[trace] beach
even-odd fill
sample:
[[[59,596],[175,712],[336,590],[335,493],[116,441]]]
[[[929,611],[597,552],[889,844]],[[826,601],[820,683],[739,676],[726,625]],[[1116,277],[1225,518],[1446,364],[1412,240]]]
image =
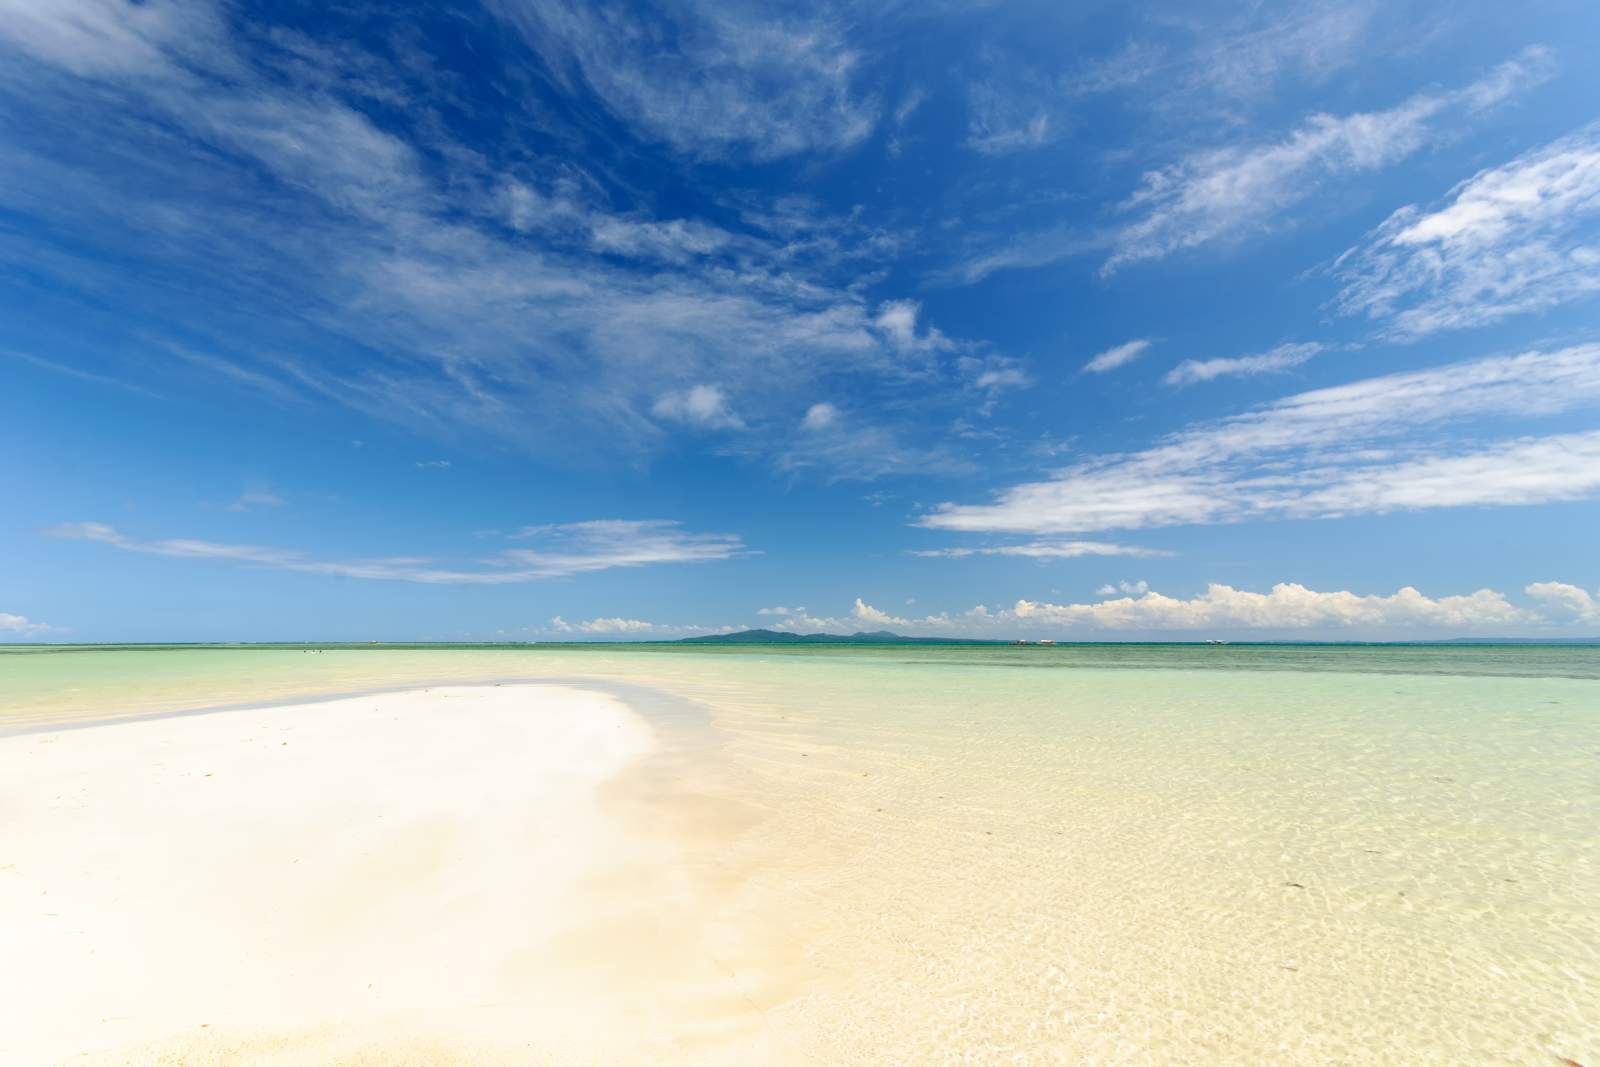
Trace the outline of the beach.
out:
[[[703,956],[649,951],[673,948],[673,923],[694,928],[692,889],[676,878],[671,845],[638,833],[600,801],[602,787],[655,748],[650,727],[612,697],[562,686],[458,686],[24,734],[0,740],[5,840],[0,909],[6,915],[0,995],[10,1021],[0,1034],[0,1061],[10,1064],[83,1063],[575,1063],[722,1055],[691,1032],[711,1010],[664,1018],[652,981],[696,982],[710,1005],[719,976],[697,974]]]
[[[0,901],[7,915],[3,998],[22,1022],[0,1036],[7,1063],[686,1063],[859,1064],[993,1063],[1592,1064],[1600,1051],[1600,666],[1593,651],[1269,648],[731,652],[638,649],[81,651],[0,657],[10,701],[0,745]]]

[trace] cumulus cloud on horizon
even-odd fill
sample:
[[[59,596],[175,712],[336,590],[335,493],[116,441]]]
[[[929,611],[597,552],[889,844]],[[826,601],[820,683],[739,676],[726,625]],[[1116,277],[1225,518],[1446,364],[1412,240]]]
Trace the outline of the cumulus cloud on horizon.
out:
[[[727,632],[740,628],[735,626],[705,626],[697,624],[670,624],[617,616],[599,616],[588,620],[570,621],[559,615],[551,617],[548,625],[541,632],[569,636],[603,639],[639,640],[651,638],[670,639]]]
[[[21,614],[0,612],[0,640],[9,639],[26,639],[41,636],[50,633],[64,633],[66,628],[32,620]]]
[[[1388,594],[1361,594],[1346,590],[1318,591],[1296,582],[1279,582],[1266,593],[1240,589],[1224,583],[1209,583],[1203,592],[1190,597],[1168,596],[1141,582],[1123,582],[1098,589],[1099,600],[1061,603],[1023,598],[1005,607],[978,606],[966,611],[907,617],[880,610],[858,597],[849,613],[838,616],[816,616],[800,608],[789,610],[773,628],[801,632],[848,632],[861,629],[891,629],[911,635],[991,637],[1153,634],[1204,636],[1221,633],[1291,634],[1354,637],[1386,635],[1400,637],[1511,636],[1600,621],[1600,595],[1560,582],[1531,583],[1523,591],[1532,604],[1516,605],[1503,593],[1486,587],[1469,593],[1431,597],[1408,585]]]

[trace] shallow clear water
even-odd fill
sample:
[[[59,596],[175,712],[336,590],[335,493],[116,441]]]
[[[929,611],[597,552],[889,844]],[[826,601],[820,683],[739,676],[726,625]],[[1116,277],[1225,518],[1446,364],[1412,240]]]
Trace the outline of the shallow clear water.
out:
[[[693,766],[676,763],[658,810],[694,798],[699,842],[690,854],[718,929],[714,950],[795,1063],[1516,1063],[1600,1063],[1600,649],[1496,646],[1078,646],[1032,649],[934,647],[782,649],[590,648],[378,650],[210,649],[0,652],[0,726],[266,701],[291,695],[500,678],[583,678],[686,698],[701,707],[719,743]]]

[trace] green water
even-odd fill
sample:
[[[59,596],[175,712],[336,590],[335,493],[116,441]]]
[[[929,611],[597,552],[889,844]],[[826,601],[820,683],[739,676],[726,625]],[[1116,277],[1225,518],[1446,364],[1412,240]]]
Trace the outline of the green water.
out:
[[[260,645],[0,646],[0,723],[68,716],[122,715],[269,700],[288,695],[348,691],[436,681],[513,678],[592,673],[623,678],[692,677],[700,671],[745,673],[796,663],[817,663],[836,668],[895,666],[912,670],[974,669],[1074,672],[1095,670],[1392,674],[1427,676],[1600,679],[1600,646],[1516,645],[1269,645],[1093,644],[1025,647],[962,645],[740,647],[730,646],[553,644],[526,646],[489,645],[367,646]]]
[[[0,728],[449,682],[552,678],[660,693],[700,709],[719,741],[703,790],[729,831],[710,854],[727,889],[727,929],[753,926],[794,947],[795,989],[767,1013],[767,1027],[803,1063],[1216,1063],[1531,1064],[1600,1062],[1600,648],[1544,646],[1091,645],[741,648],[678,646],[339,648],[8,649],[0,653]]]

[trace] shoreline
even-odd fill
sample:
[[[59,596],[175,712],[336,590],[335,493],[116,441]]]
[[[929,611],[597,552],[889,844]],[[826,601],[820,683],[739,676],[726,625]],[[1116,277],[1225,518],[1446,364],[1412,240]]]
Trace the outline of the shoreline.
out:
[[[354,689],[319,690],[311,687],[301,693],[282,694],[265,699],[96,715],[66,713],[29,718],[7,718],[0,708],[0,739],[108,726],[332,703],[339,701],[427,692],[439,689],[550,688],[574,689],[605,695],[634,710],[640,704],[692,705],[682,697],[646,686],[606,678],[558,675],[516,675],[481,679],[443,677],[436,681],[409,681],[389,686],[365,686]]]
[[[745,1006],[721,1004],[703,1020],[665,1013],[653,983],[722,980],[691,950],[701,897],[668,824],[617,797],[666,795],[643,771],[672,748],[637,710],[597,685],[483,682],[279,701],[255,707],[183,710],[131,718],[66,722],[0,737],[6,855],[0,861],[0,903],[20,920],[4,936],[6,958],[29,962],[0,979],[0,996],[24,1023],[0,1036],[0,1057],[12,1062],[382,1063],[409,1057],[439,1063],[578,1062],[630,1054],[671,1061],[693,1030],[708,1032],[696,1055],[719,1063],[730,1032],[745,1056],[761,1035]],[[649,938],[660,951],[634,951]]]
[[[8,893],[50,845],[68,870],[66,904],[92,891],[102,946],[20,941],[20,926],[0,924],[0,952],[25,962],[0,979],[0,996],[84,1032],[130,1024],[118,1000],[145,997],[163,1012],[218,1002],[243,1017],[184,1015],[175,1040],[67,1062],[296,1065],[660,1063],[664,1065],[997,1062],[1034,1058],[1272,1062],[1288,1053],[1313,1061],[1534,1064],[1563,1056],[1593,1064],[1596,1033],[1571,991],[1595,986],[1594,797],[1573,787],[1593,770],[1595,681],[1557,676],[1215,671],[950,671],[934,656],[874,665],[844,658],[689,661],[673,671],[620,654],[585,673],[581,657],[523,660],[548,672],[517,686],[482,669],[493,657],[394,656],[379,673],[293,655],[294,671],[205,668],[178,652],[159,673],[122,660],[97,673],[71,663],[26,679],[69,715],[102,708],[210,704],[154,718],[81,720],[0,740],[0,905],[38,934],[86,912]],[[195,762],[304,752],[313,724],[330,728],[329,749],[293,782]],[[588,773],[585,726],[617,719],[648,734],[608,775]],[[66,760],[24,779],[20,754],[55,759],[72,746],[101,747],[100,764]],[[162,809],[134,789],[158,771],[180,795]],[[379,855],[325,866],[309,886],[300,879],[308,850],[317,857]],[[566,834],[573,844],[531,870],[518,861]],[[339,881],[354,885],[335,909],[308,906]],[[261,708],[220,707],[252,684]],[[295,734],[249,734],[293,719]],[[318,992],[309,1009],[294,999],[301,983]],[[0,1060],[42,1061],[13,1053],[0,1032]],[[424,731],[428,703],[450,713]],[[278,930],[245,953],[238,938]]]

